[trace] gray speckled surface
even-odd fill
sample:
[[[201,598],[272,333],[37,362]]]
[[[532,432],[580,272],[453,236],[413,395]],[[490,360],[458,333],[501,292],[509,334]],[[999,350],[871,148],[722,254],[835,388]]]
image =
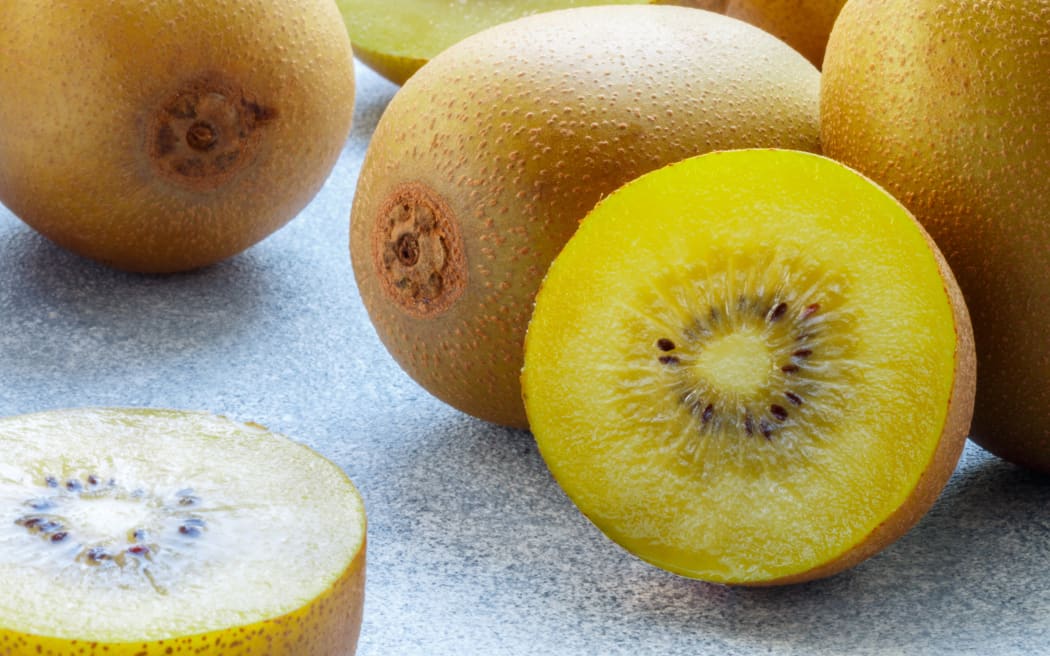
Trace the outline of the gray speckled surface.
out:
[[[359,66],[355,127],[337,166],[318,198],[284,229],[238,257],[200,272],[169,276],[138,276],[112,271],[55,248],[0,207],[0,415],[74,406],[125,405],[202,409],[259,422],[310,445],[343,467],[365,496],[370,521],[367,599],[359,655],[568,654],[1012,654],[1050,653],[1050,480],[1005,464],[970,444],[943,497],[915,529],[876,558],[829,580],[779,589],[733,589],[686,580],[643,564],[610,543],[579,514],[550,478],[528,432],[496,428],[447,408],[409,380],[384,351],[361,306],[348,260],[348,217],[355,180],[371,130],[396,88]]]

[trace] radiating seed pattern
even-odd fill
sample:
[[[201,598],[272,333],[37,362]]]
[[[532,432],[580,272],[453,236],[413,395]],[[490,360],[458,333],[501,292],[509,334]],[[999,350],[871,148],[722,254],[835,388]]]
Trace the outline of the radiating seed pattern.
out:
[[[636,304],[623,303],[627,335],[639,338],[627,347],[626,360],[631,363],[620,376],[618,395],[623,414],[632,419],[648,418],[656,434],[665,434],[680,458],[697,465],[707,440],[720,440],[741,458],[759,457],[745,452],[757,439],[782,453],[794,450],[803,453],[825,441],[823,429],[844,413],[849,388],[864,372],[854,359],[856,310],[849,302],[849,277],[835,267],[813,261],[802,253],[785,254],[778,251],[755,256],[723,254],[686,271],[670,272],[643,290]],[[764,373],[767,383],[745,394],[714,387],[697,364],[706,347],[731,334],[752,334],[769,354],[770,370]],[[667,406],[653,402],[661,397],[669,400]]]

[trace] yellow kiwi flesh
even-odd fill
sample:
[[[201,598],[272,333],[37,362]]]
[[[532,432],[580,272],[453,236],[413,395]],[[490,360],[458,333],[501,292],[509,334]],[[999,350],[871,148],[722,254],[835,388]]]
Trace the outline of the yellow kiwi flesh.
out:
[[[552,259],[596,201],[642,173],[696,154],[724,148],[758,146],[819,150],[817,114],[819,72],[784,43],[752,26],[711,12],[679,7],[644,5],[569,9],[522,18],[471,36],[438,55],[397,93],[377,125],[355,190],[350,231],[350,247],[356,281],[376,331],[394,358],[424,388],[456,408],[488,421],[515,426],[527,425],[519,385],[523,340],[536,289]]]
[[[0,653],[135,656],[181,653],[237,655],[342,656],[354,653],[361,622],[365,567],[366,522],[362,499],[343,471],[311,450],[253,424],[244,424],[205,413],[138,409],[78,409],[0,418],[0,577],[6,589],[0,597]]]
[[[191,0],[163,3],[116,0],[101,7],[92,0],[6,0],[0,4],[0,135],[0,201],[27,223],[65,248],[118,268],[148,273],[192,269],[219,261],[255,244],[294,217],[315,195],[337,159],[350,129],[354,94],[352,49],[338,10],[327,0],[308,0],[292,4],[277,0]]]
[[[1050,345],[1045,336],[1050,320],[1050,213],[1050,7],[1048,0],[1012,3],[931,2],[920,0],[851,0],[841,13],[828,44],[822,94],[822,135],[827,154],[865,173],[898,197],[918,218],[939,244],[958,278],[973,317],[980,374],[972,440],[1010,461],[1050,473]]]
[[[721,583],[759,585],[802,581],[833,574],[878,552],[909,529],[931,505],[950,476],[965,444],[974,395],[974,352],[967,311],[946,263],[915,219],[886,192],[856,173],[822,156],[788,151],[749,150],[707,154],[650,173],[616,191],[593,210],[553,263],[541,289],[526,340],[523,386],[529,420],[542,455],[557,481],[585,515],[616,542],[648,562],[686,576]]]

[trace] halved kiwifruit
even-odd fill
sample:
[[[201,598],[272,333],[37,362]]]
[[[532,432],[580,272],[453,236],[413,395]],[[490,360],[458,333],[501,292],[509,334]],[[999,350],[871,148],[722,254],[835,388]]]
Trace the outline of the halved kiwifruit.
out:
[[[0,419],[0,582],[0,654],[74,654],[120,656],[185,653],[202,654],[346,655],[354,653],[361,621],[365,561],[365,514],[360,496],[343,471],[311,450],[261,428],[204,413],[119,409],[87,409],[49,412]]]
[[[608,536],[646,561],[684,575],[716,582],[750,584],[795,582],[833,574],[877,552],[908,530],[931,505],[950,476],[963,447],[973,407],[974,353],[968,314],[951,273],[932,241],[904,208],[880,188],[853,171],[820,156],[789,151],[753,150],[709,154],[664,168],[628,184],[596,206],[552,265],[541,289],[527,334],[523,386],[529,421],[545,461],[570,498]]]

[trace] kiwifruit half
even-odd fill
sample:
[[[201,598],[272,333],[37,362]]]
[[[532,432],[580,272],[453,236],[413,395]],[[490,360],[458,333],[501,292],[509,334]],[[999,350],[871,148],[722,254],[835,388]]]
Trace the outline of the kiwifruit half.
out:
[[[447,0],[398,0],[395,4],[385,0],[336,0],[343,15],[358,58],[392,82],[402,84],[421,67],[440,52],[461,40],[486,28],[529,15],[553,10],[596,5],[642,4],[647,0],[499,0],[468,0],[452,3]],[[724,4],[724,0],[690,0],[699,6]]]
[[[1050,322],[1050,51],[1050,0],[994,3],[911,0],[853,0],[843,10],[829,39],[822,93],[822,132],[827,154],[873,178],[901,200],[935,238],[955,272],[973,317],[980,373],[972,440],[1010,461],[1050,474],[1050,344],[1045,331]]]
[[[526,426],[519,384],[523,339],[536,290],[547,266],[597,200],[640,174],[681,159],[716,149],[755,146],[818,150],[819,73],[808,61],[776,38],[746,23],[711,12],[673,6],[640,5],[573,8],[529,16],[480,32],[443,51],[397,92],[376,127],[358,181],[352,209],[350,248],[357,285],[379,336],[401,366],[426,389],[458,409],[495,423]]]
[[[163,272],[196,268],[224,259],[261,240],[295,216],[316,194],[336,161],[350,129],[354,94],[352,50],[341,17],[331,0],[189,0],[155,3],[127,0],[107,2],[103,11],[95,0],[3,0],[0,11],[0,200],[17,216],[55,242],[75,252],[125,270]]]
[[[954,469],[967,437],[974,392],[974,350],[966,307],[945,261],[914,218],[881,188],[846,167],[817,155],[787,151],[750,150],[708,154],[658,170],[625,186],[598,204],[552,265],[538,296],[527,336],[523,380],[528,417],[543,458],[569,497],[609,537],[646,561],[683,575],[714,582],[751,585],[797,582],[833,574],[876,553],[910,528],[933,503]]]
[[[341,469],[311,450],[253,424],[244,424],[206,413],[163,410],[98,408],[43,412],[0,419],[0,582],[0,654],[65,654],[119,656],[179,654],[342,656],[354,654],[361,621],[365,565],[366,515],[360,495]]]

